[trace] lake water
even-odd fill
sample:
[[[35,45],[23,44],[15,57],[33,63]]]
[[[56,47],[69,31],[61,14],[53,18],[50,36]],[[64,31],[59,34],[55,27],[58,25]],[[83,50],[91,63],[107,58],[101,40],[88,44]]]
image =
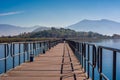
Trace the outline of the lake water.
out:
[[[111,80],[112,80],[112,64],[113,66],[112,61],[112,57],[113,55],[111,51],[104,50],[103,53],[103,73]],[[120,49],[120,39],[112,39],[114,40],[110,39],[112,40],[104,40],[96,42],[91,42],[93,43],[97,45],[97,46],[100,45],[104,46],[109,47]],[[120,53],[117,53],[117,80],[120,80],[120,75],[119,77],[120,72],[120,68],[119,70],[120,66]],[[13,64],[12,60],[13,60],[11,56],[9,54],[9,58],[7,60],[7,70],[8,70],[12,68]],[[2,45],[0,45],[0,58],[4,57],[4,46]],[[4,71],[4,61],[0,60],[0,73],[3,73]],[[35,51],[37,56],[38,53],[42,53],[43,46],[39,47],[40,49],[34,51],[34,49],[32,53],[34,52],[35,54]],[[98,71],[96,66],[95,73],[95,80],[98,80]],[[15,61],[15,66],[19,65],[18,62],[18,56],[16,56]],[[15,54],[19,53],[18,52],[18,44],[16,44]],[[24,61],[23,57],[24,55],[19,56],[21,57],[20,63],[23,63]],[[27,59],[27,53],[25,59],[26,61]],[[89,75],[93,76],[91,74]],[[30,46],[29,49],[30,51]],[[23,46],[22,44],[21,46]],[[23,51],[22,49],[21,51]],[[91,73],[93,72],[89,72]]]
[[[103,73],[110,79],[108,80],[112,80],[112,69],[114,64],[112,63],[113,61],[113,55],[112,51],[107,50],[103,50],[103,68],[102,66],[103,70]],[[108,40],[104,40],[97,42],[92,42],[98,46],[100,45],[113,48],[120,49],[120,39],[112,39]],[[117,53],[117,80],[120,80],[120,75],[119,77],[120,72],[120,68],[119,70],[120,66],[120,53]],[[96,79],[94,80],[98,80],[98,75],[95,75]],[[96,68],[95,72],[98,74],[98,70]]]

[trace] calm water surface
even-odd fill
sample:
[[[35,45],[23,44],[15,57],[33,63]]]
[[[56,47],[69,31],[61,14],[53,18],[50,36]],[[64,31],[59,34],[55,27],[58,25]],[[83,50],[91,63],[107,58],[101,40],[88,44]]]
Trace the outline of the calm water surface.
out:
[[[112,80],[112,69],[114,64],[112,63],[113,61],[113,55],[112,51],[107,50],[103,50],[103,68],[102,66],[103,70],[103,73],[111,80]],[[100,45],[108,47],[120,49],[120,39],[112,39],[110,40],[104,40],[97,42],[92,42],[95,43],[97,46]],[[119,77],[120,71],[120,53],[117,53],[117,80],[120,80],[120,75]],[[96,76],[96,79],[94,80],[98,80],[98,75],[94,75]],[[98,73],[98,72],[97,68],[95,72]]]

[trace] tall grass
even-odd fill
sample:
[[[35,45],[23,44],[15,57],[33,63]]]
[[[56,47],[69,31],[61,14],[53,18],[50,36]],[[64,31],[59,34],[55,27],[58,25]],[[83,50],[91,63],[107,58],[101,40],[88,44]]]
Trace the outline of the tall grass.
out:
[[[54,38],[0,38],[0,43],[5,43],[18,42],[31,41],[37,41],[50,40],[57,40]]]

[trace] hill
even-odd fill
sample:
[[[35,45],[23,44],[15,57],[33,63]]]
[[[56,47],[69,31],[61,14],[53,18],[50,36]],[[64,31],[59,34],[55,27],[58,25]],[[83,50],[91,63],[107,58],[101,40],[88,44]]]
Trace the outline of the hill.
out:
[[[37,27],[36,29],[31,32],[37,32],[46,30],[50,30],[51,28],[50,27],[40,26],[34,26]]]
[[[116,34],[120,34],[120,30],[119,32],[120,28],[120,23],[118,22],[113,21],[105,19],[97,20],[90,20],[84,19],[86,20],[83,20],[75,24],[74,24],[66,27],[68,28],[79,31],[87,31],[88,32],[89,31],[96,32],[101,34],[110,35]]]
[[[60,29],[54,28],[50,28],[52,29],[41,31],[35,32],[22,34],[17,37],[28,38],[84,38],[82,37],[86,38],[84,37],[89,38],[104,38],[109,37],[98,33],[90,32],[77,32],[73,30],[69,29],[59,28]]]

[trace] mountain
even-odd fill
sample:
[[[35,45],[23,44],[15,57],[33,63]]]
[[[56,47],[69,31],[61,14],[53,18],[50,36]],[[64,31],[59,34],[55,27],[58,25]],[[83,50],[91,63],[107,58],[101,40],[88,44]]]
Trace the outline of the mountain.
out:
[[[66,28],[68,28],[79,31],[90,31],[99,33],[107,35],[120,34],[120,30],[119,32],[120,28],[120,23],[118,22],[113,21],[105,19],[97,20],[90,20],[84,19],[86,20],[83,20],[75,24],[71,25]]]
[[[50,30],[51,28],[50,27],[40,26],[34,26],[37,27],[36,29],[31,32],[37,32],[46,30]]]
[[[38,26],[38,25],[37,26],[33,26],[33,27],[20,27],[21,26],[9,25],[9,24],[0,24],[0,36],[13,36],[13,35],[17,35],[21,33],[24,33],[24,32],[31,32],[35,30],[36,31],[42,29],[43,31],[44,27]],[[46,27],[45,28],[46,28]]]
[[[120,39],[120,35],[118,34],[113,34],[112,38],[115,39]]]

